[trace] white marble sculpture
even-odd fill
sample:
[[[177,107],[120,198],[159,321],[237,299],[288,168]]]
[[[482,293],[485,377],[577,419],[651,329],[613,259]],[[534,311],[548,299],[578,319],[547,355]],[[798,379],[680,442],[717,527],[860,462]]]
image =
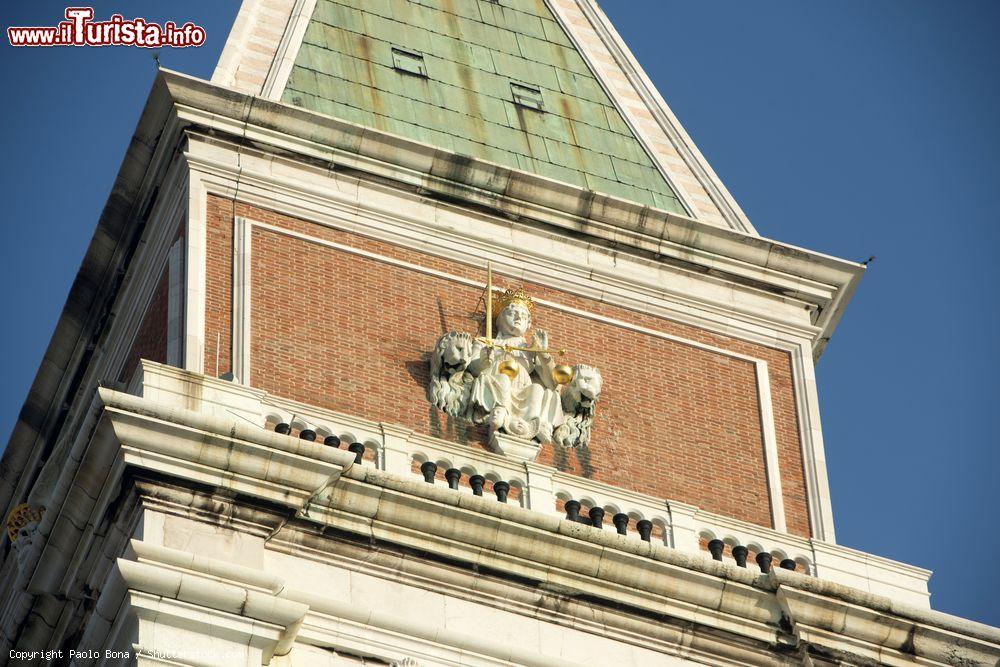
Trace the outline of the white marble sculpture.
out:
[[[428,400],[448,414],[490,426],[491,433],[500,433],[524,440],[547,444],[554,442],[571,447],[588,445],[594,414],[594,407],[601,390],[601,375],[595,368],[581,364],[573,367],[571,380],[569,368],[557,365],[548,348],[548,337],[545,331],[536,328],[529,343],[526,336],[531,326],[532,301],[522,290],[508,291],[492,296],[492,311],[495,315],[495,335],[490,343],[461,332],[447,333],[439,339],[431,358],[431,377],[428,389]],[[560,387],[560,381],[570,383],[564,390]]]
[[[474,340],[470,334],[463,332],[452,332],[440,337],[431,356],[431,376],[427,392],[428,400],[441,410],[454,417],[464,417],[467,409],[473,378],[467,369],[473,358]]]
[[[10,540],[18,570],[23,569],[28,562],[32,560],[42,545],[36,538],[40,521],[44,510],[25,503],[15,507],[8,516],[7,523],[8,536]]]
[[[595,405],[602,388],[602,377],[597,369],[584,364],[578,364],[573,367],[573,378],[562,393],[563,422],[555,429],[553,440],[560,445],[570,447],[588,444],[595,411]]]

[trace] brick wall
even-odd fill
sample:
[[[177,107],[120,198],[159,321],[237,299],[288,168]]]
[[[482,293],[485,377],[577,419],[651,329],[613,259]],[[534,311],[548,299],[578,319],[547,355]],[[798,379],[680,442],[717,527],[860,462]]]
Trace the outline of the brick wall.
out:
[[[145,313],[138,332],[118,378],[122,382],[130,382],[141,358],[165,364],[167,357],[167,347],[168,331],[167,327],[169,282],[168,268],[165,267]]]
[[[400,424],[420,432],[484,448],[485,431],[447,417],[426,403],[427,355],[442,332],[459,329],[474,331],[478,323],[472,318],[480,291],[439,278],[259,228],[254,233],[252,267],[251,384],[281,396],[375,420]],[[543,449],[538,462],[617,486],[697,505],[707,510],[766,526],[771,525],[754,365],[748,362],[537,305],[533,323],[548,330],[553,345],[569,348],[568,363],[585,362],[600,368],[605,382],[589,451]],[[788,353],[527,283],[524,288],[537,297],[768,361],[787,522],[790,533],[809,535],[802,461]],[[464,277],[483,280],[483,272],[410,250],[212,197],[209,202],[206,369],[215,369],[215,339],[221,340],[220,374],[229,370],[232,219],[235,215]]]
[[[207,217],[206,242],[207,246],[205,311],[206,333],[204,344],[204,372],[208,375],[219,377],[232,371],[232,354],[231,350],[232,336],[231,324],[232,302],[232,280],[234,207],[231,201],[213,198]]]

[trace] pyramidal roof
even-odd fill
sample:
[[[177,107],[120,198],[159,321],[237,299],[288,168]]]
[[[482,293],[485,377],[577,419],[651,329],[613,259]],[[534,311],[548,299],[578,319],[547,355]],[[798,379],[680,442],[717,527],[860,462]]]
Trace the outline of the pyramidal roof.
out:
[[[676,213],[686,214],[683,204],[630,129],[599,82],[542,0],[506,0],[502,3],[483,0],[318,0],[281,99],[285,102],[465,154]]]
[[[755,234],[753,228],[687,136],[593,0],[244,0],[212,81],[469,156],[732,229]]]

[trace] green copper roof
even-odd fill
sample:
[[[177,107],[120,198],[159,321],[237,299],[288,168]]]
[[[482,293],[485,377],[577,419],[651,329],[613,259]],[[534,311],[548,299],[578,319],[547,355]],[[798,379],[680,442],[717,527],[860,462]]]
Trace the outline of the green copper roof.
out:
[[[282,98],[288,103],[468,155],[673,212],[684,213],[682,205],[542,0],[318,0]]]

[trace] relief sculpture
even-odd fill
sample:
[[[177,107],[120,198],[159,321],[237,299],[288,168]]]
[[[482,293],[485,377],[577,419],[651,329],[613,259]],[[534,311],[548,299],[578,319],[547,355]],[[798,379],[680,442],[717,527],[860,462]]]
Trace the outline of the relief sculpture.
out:
[[[557,363],[555,357],[562,354],[563,350],[550,350],[548,336],[544,330],[534,329],[529,339],[534,302],[522,289],[494,292],[489,284],[488,293],[486,337],[476,337],[466,332],[448,332],[438,340],[431,357],[431,375],[427,395],[430,402],[451,416],[490,426],[491,434],[503,434],[523,441],[572,447],[585,446],[589,443],[596,405],[602,389],[601,373],[595,368],[584,364],[569,366]]]

